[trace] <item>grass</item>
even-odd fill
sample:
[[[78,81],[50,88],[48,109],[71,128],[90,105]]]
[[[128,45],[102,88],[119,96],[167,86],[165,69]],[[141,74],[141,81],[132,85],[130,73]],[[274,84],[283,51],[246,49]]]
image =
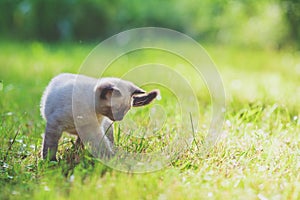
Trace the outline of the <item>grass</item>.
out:
[[[300,199],[300,193],[300,103],[300,52],[253,49],[205,45],[206,48],[217,65],[224,82],[227,102],[222,138],[207,152],[201,152],[205,134],[208,130],[211,113],[210,97],[204,86],[197,96],[200,101],[200,125],[197,130],[195,142],[175,160],[162,170],[150,173],[136,174],[119,172],[104,165],[85,152],[81,154],[80,162],[76,163],[71,159],[74,151],[72,142],[74,138],[64,135],[59,145],[59,163],[44,162],[40,157],[41,142],[45,124],[39,113],[39,103],[43,90],[51,78],[60,72],[70,72],[77,73],[79,66],[94,46],[90,44],[74,44],[50,45],[37,42],[29,43],[21,43],[0,41],[0,79],[2,83],[0,94],[0,199],[159,199]],[[173,130],[182,131],[180,124],[173,121],[180,113],[176,112],[176,102],[163,98],[158,104],[164,106],[167,117],[164,128],[158,131],[156,135],[146,138],[130,138],[125,124],[120,123],[120,128],[116,128],[116,143],[131,151],[155,151],[166,145],[173,138],[167,134]],[[150,122],[147,114],[151,106],[147,108],[133,111],[128,117],[141,124]],[[145,55],[139,55],[137,60],[129,61],[134,64],[150,58]],[[169,63],[175,62],[172,58],[166,57]],[[163,97],[167,96],[168,91],[163,91]],[[116,64],[125,62],[118,60]]]

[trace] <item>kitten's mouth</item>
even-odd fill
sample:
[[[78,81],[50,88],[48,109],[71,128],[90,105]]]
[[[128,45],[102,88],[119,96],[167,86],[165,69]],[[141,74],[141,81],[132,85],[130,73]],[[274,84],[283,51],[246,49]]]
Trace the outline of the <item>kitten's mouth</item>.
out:
[[[123,115],[119,116],[114,115],[113,117],[113,121],[120,121],[125,117]]]
[[[148,104],[152,102],[159,94],[159,91],[158,90],[154,90],[148,93],[135,95],[134,94],[133,99],[132,106],[135,107],[143,106]]]
[[[125,112],[126,111],[122,110],[118,112],[112,112],[111,115],[110,119],[113,121],[120,121],[124,118],[125,114]]]
[[[120,121],[125,117],[123,116],[111,115],[113,116],[108,116],[110,120],[115,121]]]

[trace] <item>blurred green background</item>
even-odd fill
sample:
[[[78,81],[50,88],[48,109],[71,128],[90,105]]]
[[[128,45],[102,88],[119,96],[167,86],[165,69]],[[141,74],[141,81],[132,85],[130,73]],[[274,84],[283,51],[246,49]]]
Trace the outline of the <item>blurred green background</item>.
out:
[[[255,0],[203,0],[199,1],[193,0],[188,1],[176,0],[166,0],[162,1],[156,0],[146,1],[132,0],[23,0],[0,0],[0,37],[23,40],[37,40],[50,42],[57,41],[95,41],[102,40],[112,35],[131,28],[149,26],[156,26],[174,29],[187,34],[201,42],[247,46],[279,49],[286,46],[296,48],[300,48],[300,4],[299,0],[263,0],[259,1]]]
[[[300,103],[300,0],[223,0],[144,0],[0,0],[0,199],[108,199],[200,199],[296,199],[300,199]],[[202,151],[211,118],[211,97],[204,85],[197,95],[200,111],[200,121],[193,145],[164,170],[153,173],[133,175],[112,170],[88,155],[82,155],[79,164],[70,159],[74,151],[74,138],[65,134],[60,142],[58,156],[60,163],[48,163],[41,160],[40,154],[42,143],[41,135],[45,129],[45,122],[40,115],[40,100],[45,87],[54,76],[63,72],[77,73],[85,58],[97,44],[112,35],[128,29],[146,26],[156,26],[174,29],[192,37],[204,46],[218,68],[223,81],[226,94],[226,112],[220,141],[207,154]],[[141,152],[156,151],[169,144],[170,136],[164,137],[175,130],[186,132],[186,128],[176,121],[180,115],[175,104],[163,92],[161,103],[165,105],[167,113],[171,117],[167,120],[161,136],[140,140],[132,137],[123,129],[117,132],[116,144]],[[186,61],[160,51],[144,51],[127,54],[112,64],[109,72],[113,75],[122,73],[125,66],[138,66],[145,63],[157,63],[163,58],[163,64],[173,67],[180,66],[186,70],[181,76],[194,80],[188,75],[190,68]],[[136,118],[148,116],[148,111],[139,108],[139,112],[132,113]],[[146,121],[142,120],[134,120],[143,127]]]

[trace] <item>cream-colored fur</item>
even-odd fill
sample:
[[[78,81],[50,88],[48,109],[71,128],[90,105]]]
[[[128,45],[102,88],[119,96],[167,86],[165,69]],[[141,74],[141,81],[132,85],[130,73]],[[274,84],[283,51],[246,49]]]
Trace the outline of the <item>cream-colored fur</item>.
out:
[[[56,160],[56,155],[58,143],[63,131],[71,134],[80,135],[85,145],[92,141],[91,147],[96,154],[109,156],[113,155],[113,127],[111,126],[114,121],[122,120],[125,115],[132,106],[142,106],[150,103],[156,97],[157,93],[153,92],[148,97],[147,94],[140,96],[146,92],[130,82],[115,78],[107,78],[97,79],[81,75],[64,73],[53,78],[44,92],[41,102],[41,115],[46,121],[46,128],[44,136],[42,154],[43,158],[49,157],[50,160]]]

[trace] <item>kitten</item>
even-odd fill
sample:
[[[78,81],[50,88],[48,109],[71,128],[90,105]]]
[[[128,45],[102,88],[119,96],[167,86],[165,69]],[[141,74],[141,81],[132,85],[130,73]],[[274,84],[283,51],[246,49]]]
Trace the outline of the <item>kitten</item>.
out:
[[[42,157],[52,160],[56,160],[56,154],[58,146],[58,142],[63,132],[67,132],[71,134],[78,135],[78,131],[82,137],[84,144],[91,143],[94,153],[109,156],[113,156],[113,146],[114,142],[112,121],[121,121],[131,107],[143,106],[149,104],[158,94],[157,90],[147,93],[143,90],[130,82],[116,78],[106,78],[96,79],[82,75],[78,75],[65,73],[57,76],[52,79],[44,92],[41,102],[41,115],[46,121],[46,128],[43,141]],[[77,142],[80,141],[79,135]]]

